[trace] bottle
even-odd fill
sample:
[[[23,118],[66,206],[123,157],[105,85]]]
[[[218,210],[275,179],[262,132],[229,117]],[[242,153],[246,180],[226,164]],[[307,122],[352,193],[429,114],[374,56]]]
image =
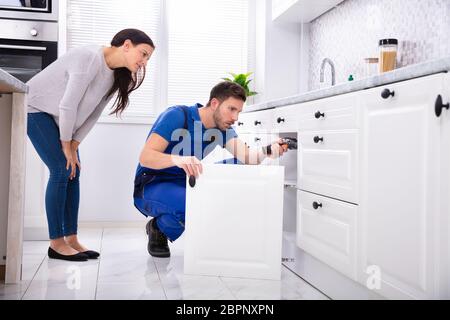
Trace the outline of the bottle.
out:
[[[349,75],[348,81],[354,81],[354,79],[353,75]]]
[[[379,41],[380,53],[380,58],[379,69],[380,73],[382,73],[394,70],[396,67],[397,58],[398,44],[398,39],[383,39]]]
[[[371,77],[377,75],[379,71],[379,58],[366,58],[364,59],[365,63],[365,77]]]

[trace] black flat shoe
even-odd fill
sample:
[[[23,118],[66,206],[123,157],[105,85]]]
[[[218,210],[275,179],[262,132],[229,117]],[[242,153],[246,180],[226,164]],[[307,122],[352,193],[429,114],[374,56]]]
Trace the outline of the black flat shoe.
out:
[[[100,255],[101,254],[97,252],[92,250],[88,250],[81,253],[85,254],[88,258],[89,259],[97,259]]]
[[[48,257],[52,259],[56,259],[70,261],[86,261],[88,260],[88,256],[87,255],[83,253],[79,253],[72,255],[63,255],[57,252],[50,247],[48,249]]]

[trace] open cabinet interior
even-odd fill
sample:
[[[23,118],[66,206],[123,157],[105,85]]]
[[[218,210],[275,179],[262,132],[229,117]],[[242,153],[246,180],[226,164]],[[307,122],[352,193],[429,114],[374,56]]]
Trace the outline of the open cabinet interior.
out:
[[[297,182],[298,152],[295,148],[285,153],[279,160],[279,165],[284,166],[285,168],[285,178],[284,195],[283,218],[283,232],[292,233],[296,233],[296,217],[297,195],[297,188],[298,184]],[[279,136],[281,138],[287,138],[296,139],[299,144],[297,131],[292,133],[280,133]]]
[[[296,216],[297,196],[298,182],[297,184],[298,153],[298,149],[291,149],[278,159],[265,159],[261,165],[274,165],[283,166],[285,170],[284,193],[283,216],[283,232],[296,233]],[[280,138],[288,138],[298,142],[298,132],[283,132],[278,134],[270,133],[251,133],[241,134],[239,137],[251,147],[261,147],[266,146],[276,141]]]

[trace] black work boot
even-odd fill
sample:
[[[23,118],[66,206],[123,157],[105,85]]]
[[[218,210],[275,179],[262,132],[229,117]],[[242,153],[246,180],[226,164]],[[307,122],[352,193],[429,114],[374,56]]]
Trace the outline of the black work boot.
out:
[[[162,258],[170,257],[170,251],[167,238],[158,228],[156,223],[156,219],[153,219],[148,222],[146,226],[146,230],[148,237],[148,251],[151,256]]]

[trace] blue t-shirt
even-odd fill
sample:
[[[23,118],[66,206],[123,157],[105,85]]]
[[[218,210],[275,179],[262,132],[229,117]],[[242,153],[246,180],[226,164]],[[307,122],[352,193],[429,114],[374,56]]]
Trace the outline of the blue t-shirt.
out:
[[[193,106],[176,106],[170,107],[159,116],[153,126],[148,135],[147,139],[152,133],[156,133],[165,139],[169,144],[164,153],[184,156],[196,156],[200,161],[218,146],[224,147],[227,142],[232,139],[238,137],[233,128],[222,131],[216,128],[212,129],[206,129],[201,121],[198,109],[203,106],[198,103]],[[136,171],[136,176],[145,171],[149,174],[153,174],[176,175],[185,178],[185,173],[183,169],[177,167],[173,167],[157,170],[144,167],[139,164]]]

